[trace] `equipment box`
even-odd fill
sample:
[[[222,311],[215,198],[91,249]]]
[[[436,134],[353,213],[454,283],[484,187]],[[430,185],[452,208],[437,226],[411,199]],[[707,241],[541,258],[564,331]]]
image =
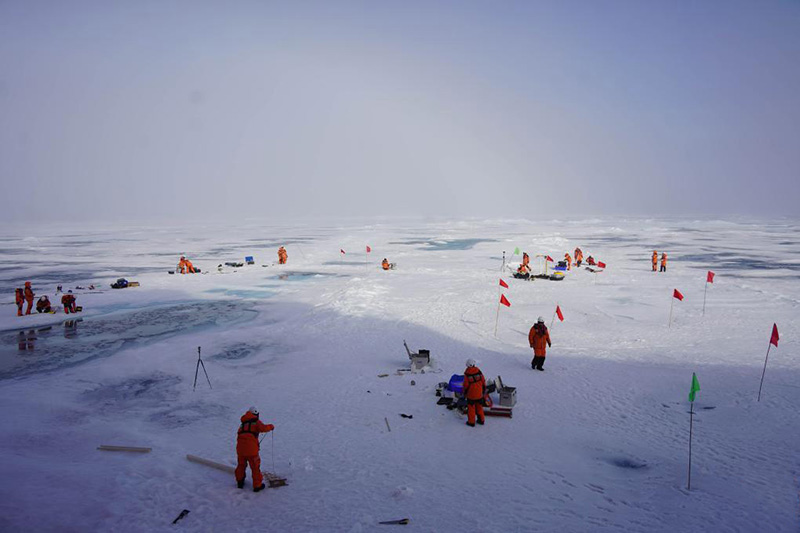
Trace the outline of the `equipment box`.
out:
[[[499,404],[500,406],[509,407],[513,407],[516,403],[516,387],[508,387],[506,386],[499,390],[499,398],[500,396]]]
[[[411,367],[415,370],[419,370],[430,364],[430,354],[429,350],[421,349],[420,348],[419,353],[412,353],[410,358],[411,360]]]

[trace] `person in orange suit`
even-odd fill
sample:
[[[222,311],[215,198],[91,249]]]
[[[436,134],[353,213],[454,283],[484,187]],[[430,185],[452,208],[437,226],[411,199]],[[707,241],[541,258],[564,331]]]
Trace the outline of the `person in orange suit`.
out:
[[[535,325],[530,329],[528,338],[530,347],[534,349],[534,357],[531,363],[532,368],[543,372],[543,366],[546,356],[546,348],[551,346],[551,342],[548,329],[544,322],[544,318],[540,316]]]
[[[467,408],[468,416],[467,425],[471,427],[475,426],[477,413],[477,423],[483,425],[485,421],[483,406],[486,384],[484,377],[473,359],[468,359],[466,363],[467,367],[464,376],[463,392],[467,402]]]
[[[18,310],[17,316],[23,316],[23,305],[25,300],[24,293],[23,289],[17,288],[15,291],[15,297],[16,303]]]
[[[279,264],[285,264],[287,263],[288,255],[286,250],[284,246],[281,246],[278,251],[278,256]]]
[[[62,296],[61,302],[64,307],[64,311],[66,314],[73,313],[77,313],[76,304],[76,299],[71,290],[70,289],[67,293]]]
[[[565,261],[567,266],[567,270],[571,270],[571,265],[572,259],[569,253],[565,253],[564,258]]]
[[[27,303],[26,315],[30,315],[33,306],[33,302],[35,294],[32,289],[30,281],[26,281],[24,288],[24,297]]]
[[[578,247],[576,247],[574,254],[576,265],[578,267],[580,267],[583,260],[583,255],[582,250]]]
[[[658,254],[656,250],[654,250],[652,256],[652,271],[656,273],[657,268],[658,256]]]
[[[529,255],[525,252],[523,252],[522,263],[524,265],[530,269],[529,265],[530,261],[530,259]]]
[[[517,270],[517,272],[516,277],[524,279],[528,279],[530,276],[530,269],[528,265],[527,266],[524,262],[522,263],[521,263]]]
[[[264,489],[263,477],[260,468],[260,458],[259,454],[260,446],[258,437],[260,433],[266,433],[274,430],[274,424],[263,424],[259,419],[259,411],[254,407],[250,407],[246,413],[241,417],[241,424],[237,434],[237,443],[236,448],[238,461],[235,471],[235,476],[238,488],[243,489],[247,466],[250,466],[253,483],[253,491],[258,492]]]
[[[660,266],[660,272],[664,272],[666,271],[667,261],[667,255],[664,251],[662,254]]]
[[[186,260],[184,256],[181,256],[178,265],[178,271],[181,275],[186,273]]]

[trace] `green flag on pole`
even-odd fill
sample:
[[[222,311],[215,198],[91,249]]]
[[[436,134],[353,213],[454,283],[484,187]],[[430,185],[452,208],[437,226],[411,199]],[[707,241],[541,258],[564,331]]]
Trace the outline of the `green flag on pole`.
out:
[[[700,385],[695,373],[693,372],[692,382],[689,395],[689,401],[691,402],[695,401],[696,392],[700,391]]]
[[[513,254],[515,255],[519,255],[520,253],[520,249],[517,247],[515,247]]]

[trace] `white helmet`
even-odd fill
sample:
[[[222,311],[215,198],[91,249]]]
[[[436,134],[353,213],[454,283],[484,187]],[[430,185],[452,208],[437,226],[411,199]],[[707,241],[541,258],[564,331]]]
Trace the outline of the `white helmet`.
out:
[[[475,360],[470,358],[466,362],[466,366],[468,367],[472,367],[476,366],[476,362]]]
[[[539,316],[537,320],[538,323],[540,323],[544,324],[545,322],[544,318],[541,316]]]
[[[258,409],[254,406],[252,406],[248,408],[248,412],[249,412],[255,415],[258,415],[259,413]]]

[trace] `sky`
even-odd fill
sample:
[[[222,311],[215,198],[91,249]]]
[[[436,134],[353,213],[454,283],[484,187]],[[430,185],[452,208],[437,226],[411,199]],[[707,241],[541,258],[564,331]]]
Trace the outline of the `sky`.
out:
[[[800,4],[794,0],[671,2],[612,1],[496,2],[350,2],[54,1],[0,0],[0,183],[4,198],[1,223],[82,221],[231,220],[246,216],[286,221],[314,216],[583,217],[604,215],[791,216],[800,213]]]

